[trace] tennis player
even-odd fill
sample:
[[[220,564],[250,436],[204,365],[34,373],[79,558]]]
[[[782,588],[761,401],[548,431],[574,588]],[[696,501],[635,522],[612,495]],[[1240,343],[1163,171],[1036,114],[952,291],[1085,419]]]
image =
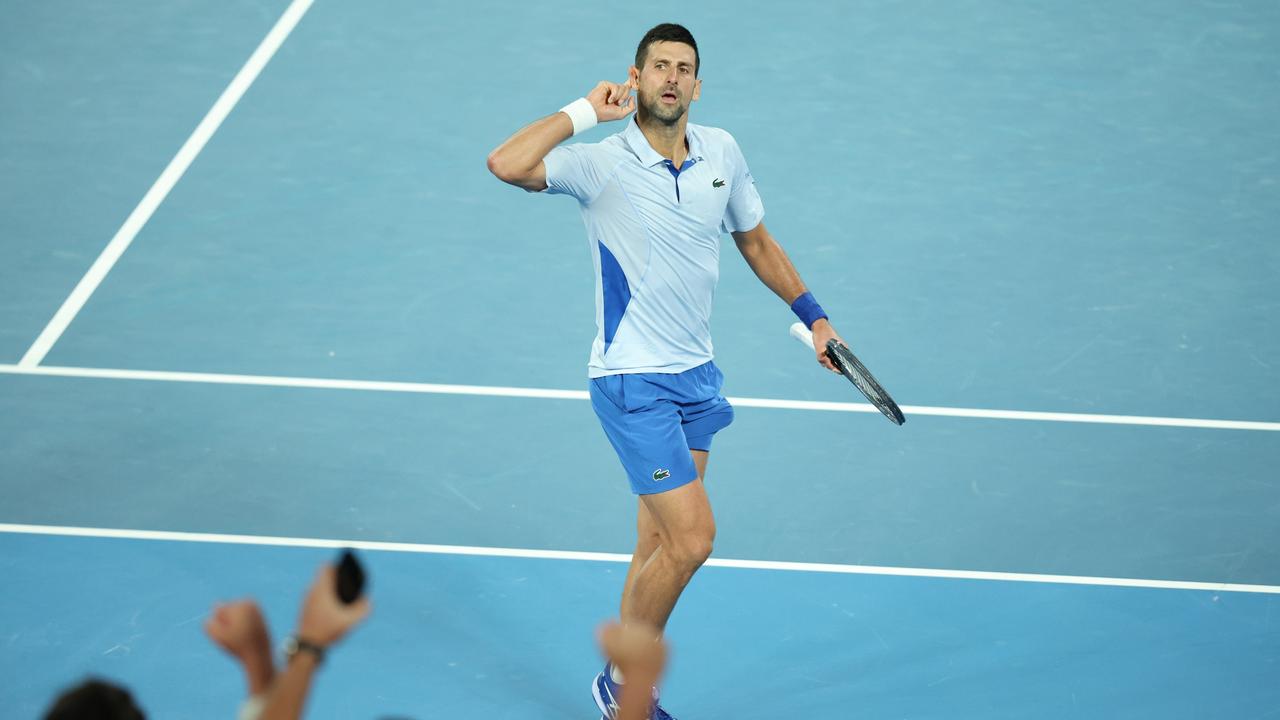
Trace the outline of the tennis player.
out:
[[[584,97],[518,131],[488,156],[488,167],[497,178],[528,191],[570,195],[579,202],[596,274],[596,335],[588,367],[591,402],[638,498],[637,543],[622,592],[621,621],[663,629],[684,587],[711,553],[716,525],[703,483],[713,436],[732,422],[735,412],[721,393],[723,377],[713,360],[709,318],[718,275],[720,236],[727,231],[758,278],[785,301],[812,332],[817,349],[838,336],[782,249],[763,224],[764,209],[741,149],[728,131],[689,123],[690,104],[700,97],[699,56],[694,36],[679,24],[661,24],[645,33],[624,83],[600,82]],[[594,699],[607,720],[616,716],[621,675],[608,664],[593,683]],[[559,144],[609,120],[621,122],[620,131],[598,143]],[[824,354],[814,352],[817,362],[838,373]],[[654,719],[671,717],[657,704],[655,691]]]

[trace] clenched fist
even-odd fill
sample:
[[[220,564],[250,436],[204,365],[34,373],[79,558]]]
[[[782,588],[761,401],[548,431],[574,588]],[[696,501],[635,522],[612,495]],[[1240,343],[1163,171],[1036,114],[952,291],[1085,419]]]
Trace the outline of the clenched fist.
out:
[[[635,100],[631,93],[634,88],[629,79],[627,82],[617,83],[601,81],[586,95],[586,99],[590,102],[596,113],[599,122],[605,122],[622,119],[631,113],[635,108]]]

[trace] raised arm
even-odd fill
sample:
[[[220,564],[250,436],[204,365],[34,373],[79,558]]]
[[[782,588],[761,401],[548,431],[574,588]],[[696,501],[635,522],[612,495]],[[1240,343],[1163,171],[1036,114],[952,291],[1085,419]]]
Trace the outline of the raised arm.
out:
[[[367,596],[362,596],[350,605],[339,601],[337,590],[337,573],[334,565],[323,565],[304,599],[297,632],[293,637],[295,648],[284,669],[278,673],[268,694],[260,716],[260,720],[298,720],[302,715],[314,676],[326,651],[368,615],[371,606]]]
[[[489,170],[502,181],[530,191],[543,191],[547,186],[544,159],[553,148],[574,134],[574,123],[567,112],[562,110],[534,122],[518,131],[490,153],[487,162]],[[595,113],[596,121],[604,122],[625,118],[634,108],[634,100],[631,95],[632,84],[601,81],[585,98]]]
[[[796,301],[808,291],[796,270],[783,249],[762,222],[749,231],[732,233],[738,249],[759,279],[786,303],[796,309]],[[827,341],[833,338],[843,342],[827,319],[823,317],[808,323],[813,333],[817,362],[833,372],[839,372],[825,355]]]
[[[209,637],[219,646],[239,662],[244,673],[250,699],[264,697],[274,680],[276,672],[273,659],[270,634],[258,604],[251,598],[216,605],[204,628]]]

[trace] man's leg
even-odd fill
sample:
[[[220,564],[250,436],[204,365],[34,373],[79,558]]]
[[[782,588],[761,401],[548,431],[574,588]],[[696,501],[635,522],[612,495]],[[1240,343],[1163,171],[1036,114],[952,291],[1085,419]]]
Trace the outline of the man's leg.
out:
[[[642,622],[663,629],[683,589],[711,553],[715,534],[715,523],[703,483],[700,478],[692,482],[667,492],[641,496],[641,502],[650,522],[657,531],[658,546],[633,574],[624,603],[623,622]]]
[[[661,547],[661,536],[658,525],[643,501],[637,497],[637,543],[628,571],[621,598],[620,617],[624,623],[630,621],[630,598],[636,575]],[[703,450],[690,450],[700,480],[705,480],[709,453]]]

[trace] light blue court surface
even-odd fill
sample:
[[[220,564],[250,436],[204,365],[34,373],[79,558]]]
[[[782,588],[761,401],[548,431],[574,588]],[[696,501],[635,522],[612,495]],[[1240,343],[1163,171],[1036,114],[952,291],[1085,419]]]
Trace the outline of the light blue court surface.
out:
[[[634,499],[586,400],[250,385],[233,375],[583,390],[593,313],[590,257],[574,203],[505,188],[485,171],[484,155],[512,131],[625,71],[643,30],[666,19],[686,23],[700,40],[704,88],[693,121],[730,129],[746,152],[773,230],[845,337],[904,405],[1280,422],[1280,7],[1268,2],[880,3],[569,5],[315,1],[36,367],[21,359],[290,3],[195,0],[104,5],[7,0],[0,12],[0,523],[609,553],[630,551]],[[1263,718],[1280,706],[1280,432],[915,416],[899,429],[875,415],[745,407],[716,442],[707,482],[717,514],[719,559],[1190,582],[1181,589],[710,567],[696,576],[669,626],[675,653],[664,698],[680,719],[808,717],[927,718]],[[278,636],[290,630],[302,590],[329,550],[0,532],[0,706],[15,717],[36,717],[57,689],[91,672],[128,682],[153,717],[228,718],[243,692],[235,668],[202,638],[199,625],[213,600],[250,594],[262,600]],[[313,697],[312,718],[595,718],[586,687],[599,664],[591,632],[614,612],[625,566],[616,562],[367,551],[376,614],[332,656]],[[851,401],[785,333],[792,318],[725,242],[713,330],[729,396]],[[229,383],[87,377],[94,369],[209,373]],[[1224,593],[1196,583],[1252,585]]]

